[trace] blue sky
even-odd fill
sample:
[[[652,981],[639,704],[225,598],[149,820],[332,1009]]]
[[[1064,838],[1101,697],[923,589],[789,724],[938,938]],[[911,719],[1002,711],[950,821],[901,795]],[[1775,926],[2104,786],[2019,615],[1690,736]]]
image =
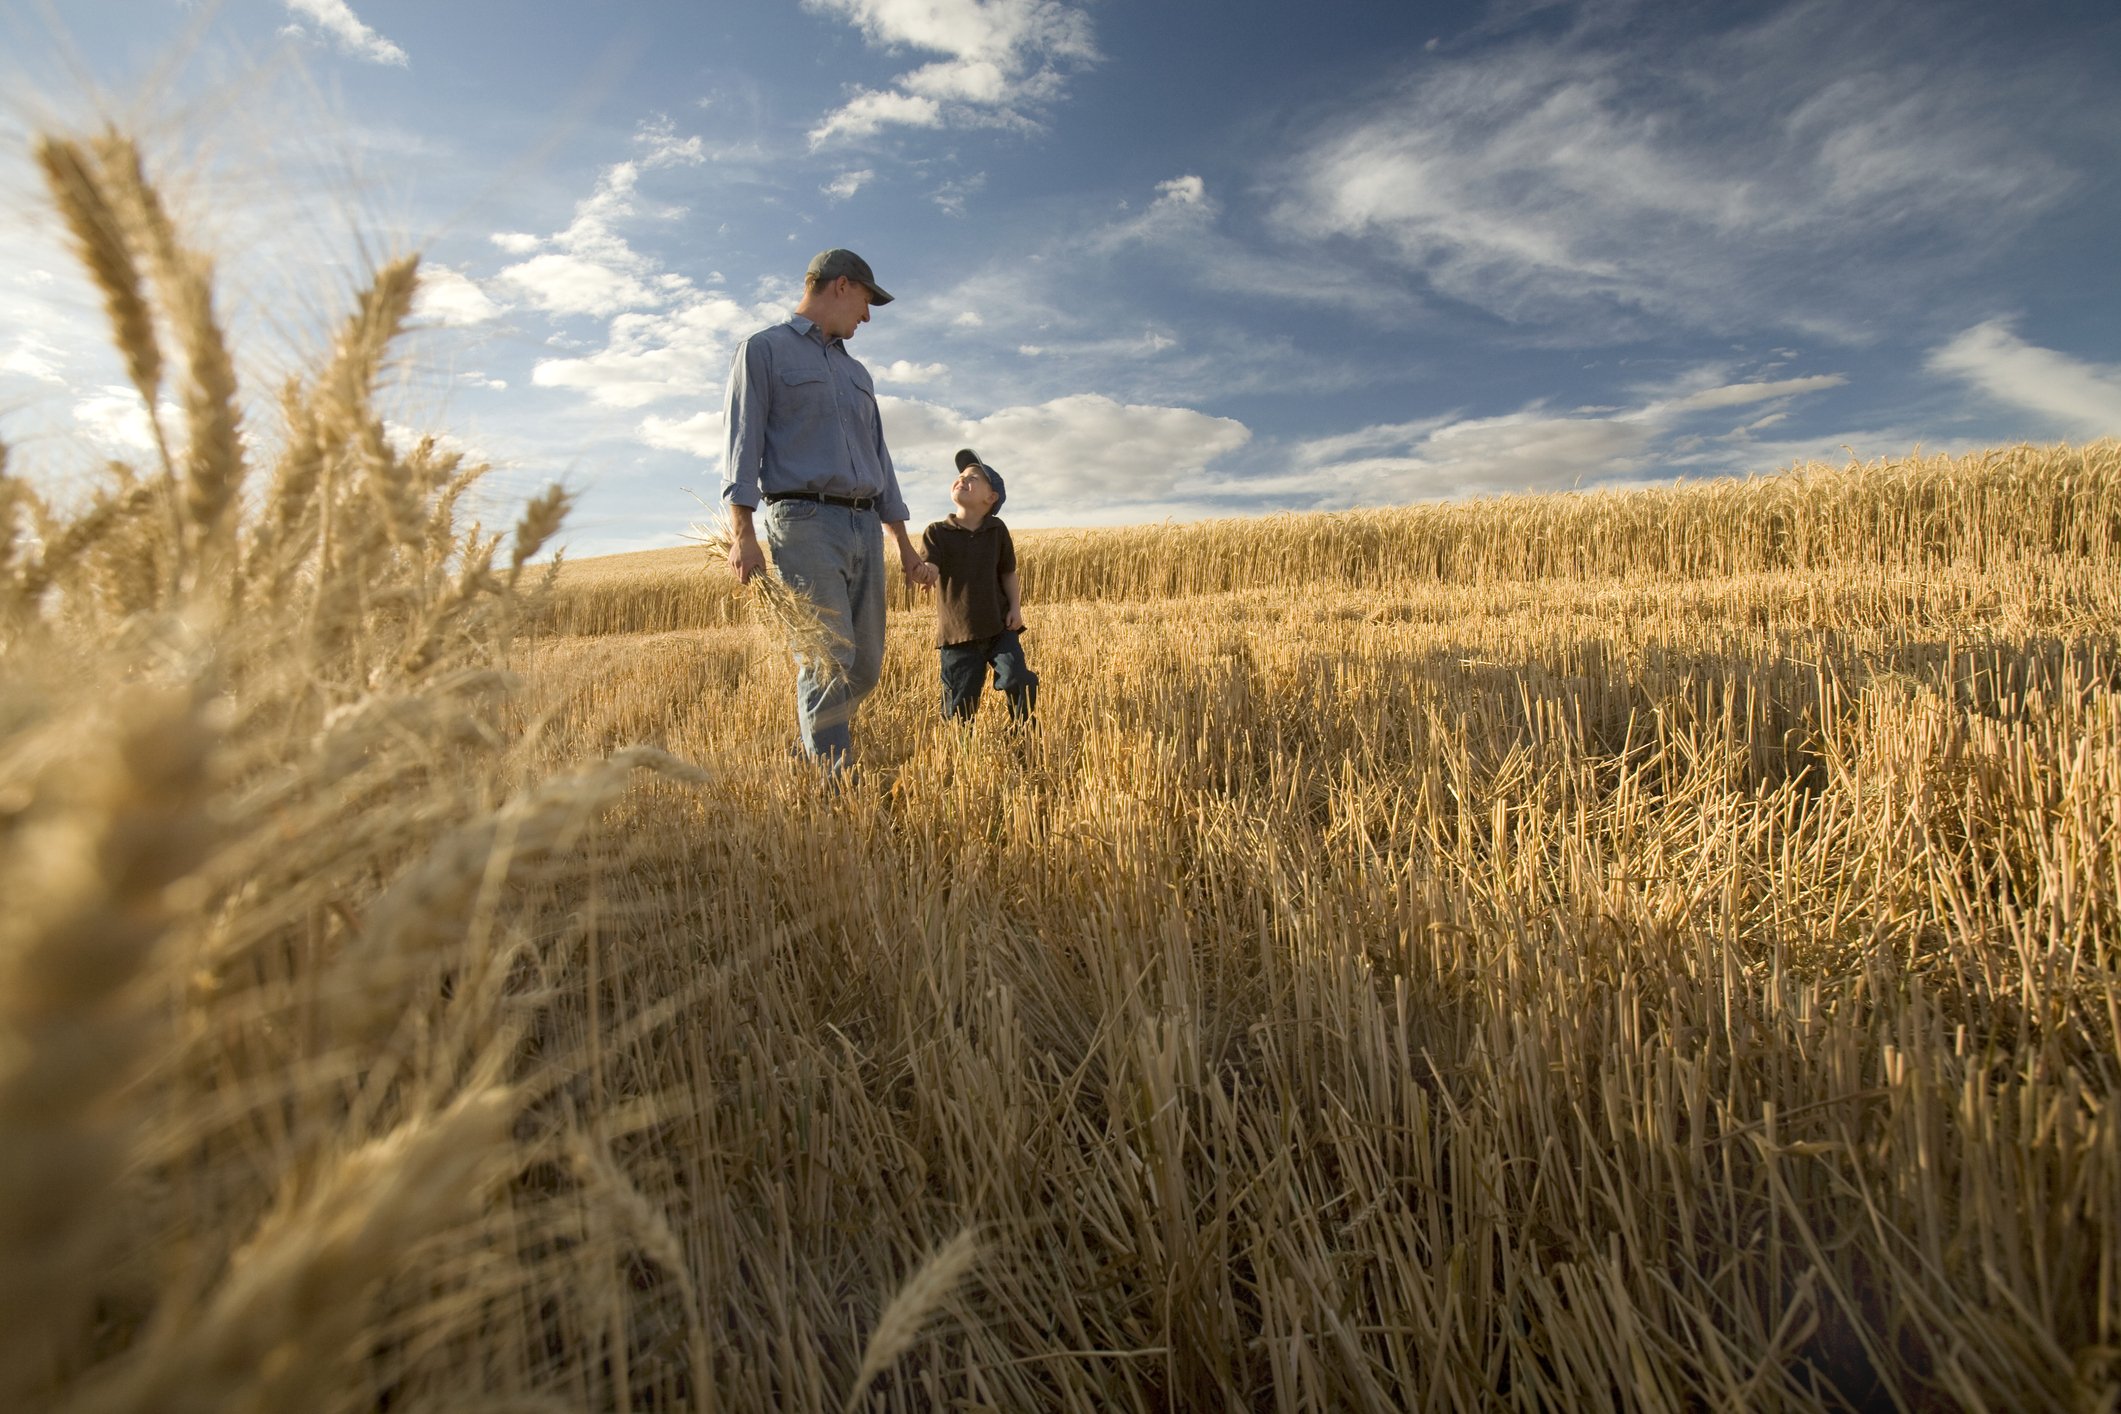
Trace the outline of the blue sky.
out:
[[[419,247],[431,276],[392,422],[445,433],[500,467],[504,491],[559,477],[581,492],[568,543],[575,556],[677,543],[719,481],[722,388],[736,339],[785,315],[815,250],[852,246],[896,296],[850,344],[877,375],[886,429],[917,524],[946,511],[951,453],[970,443],[1009,476],[1011,523],[1030,528],[1305,510],[1772,470],[1795,462],[2121,434],[2121,9],[2104,0],[1719,0],[1718,4],[1179,0],[512,0],[0,0],[0,430],[23,468],[61,481],[144,441],[145,415],[101,341],[98,315],[39,204],[26,133],[114,116],[141,133],[222,266],[261,426],[278,378],[321,342],[368,260]]]

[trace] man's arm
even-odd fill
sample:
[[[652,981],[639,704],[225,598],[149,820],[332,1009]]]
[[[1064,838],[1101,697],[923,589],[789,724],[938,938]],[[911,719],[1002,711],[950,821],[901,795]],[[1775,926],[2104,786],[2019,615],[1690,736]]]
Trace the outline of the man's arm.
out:
[[[925,589],[934,587],[939,581],[939,573],[934,565],[926,561],[912,543],[903,520],[885,522],[885,529],[896,542],[900,553],[902,570],[909,584]]]
[[[765,556],[756,536],[753,507],[742,505],[732,501],[729,506],[729,519],[731,546],[727,562],[740,584],[747,584],[752,576],[764,569]]]
[[[754,510],[760,499],[759,475],[763,458],[770,368],[764,339],[754,336],[739,345],[730,373],[725,402],[726,449],[722,496],[728,502],[731,545],[728,557],[729,567],[741,585],[765,567],[765,557],[754,528]]]

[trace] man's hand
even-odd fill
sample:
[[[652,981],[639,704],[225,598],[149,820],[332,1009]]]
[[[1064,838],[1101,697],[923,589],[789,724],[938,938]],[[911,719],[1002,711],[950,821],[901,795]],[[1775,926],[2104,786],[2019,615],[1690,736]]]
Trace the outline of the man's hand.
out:
[[[727,558],[728,565],[740,584],[748,584],[751,578],[765,568],[765,556],[756,536],[752,508],[731,504],[729,529],[731,545]]]
[[[743,536],[733,540],[728,559],[729,566],[740,584],[748,584],[752,576],[762,571],[766,563],[763,551],[754,536]]]
[[[924,590],[934,588],[939,582],[939,572],[934,565],[928,562],[914,546],[902,522],[886,522],[885,529],[900,550],[902,571],[909,584]]]

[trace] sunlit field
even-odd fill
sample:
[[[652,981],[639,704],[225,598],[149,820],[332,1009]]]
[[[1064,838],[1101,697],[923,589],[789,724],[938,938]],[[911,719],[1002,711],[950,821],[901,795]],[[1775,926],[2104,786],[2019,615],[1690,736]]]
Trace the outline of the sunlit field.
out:
[[[0,499],[0,1408],[108,1410],[2114,1409],[2121,1358],[2121,445],[2109,442],[1787,470],[1741,482],[1021,537],[1030,661],[1044,679],[1036,728],[939,722],[931,609],[898,592],[883,683],[858,720],[859,768],[840,791],[790,759],[792,673],[779,634],[703,548],[545,567],[567,498],[536,498],[494,536],[457,515],[477,470],[383,436],[390,353],[418,277],[411,261],[385,267],[308,373],[285,390],[236,387],[207,278],[120,140],[41,151],[136,385],[174,404],[167,449],[76,506],[51,504],[17,451]]]

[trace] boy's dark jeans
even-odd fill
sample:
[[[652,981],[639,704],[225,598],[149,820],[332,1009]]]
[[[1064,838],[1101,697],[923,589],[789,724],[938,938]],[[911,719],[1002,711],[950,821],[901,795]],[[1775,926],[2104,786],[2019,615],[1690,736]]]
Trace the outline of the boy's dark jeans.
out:
[[[940,648],[942,691],[941,715],[946,719],[970,719],[977,710],[990,664],[993,669],[993,687],[1007,696],[1010,719],[1026,722],[1035,710],[1039,678],[1026,664],[1018,631],[1006,631],[995,636]]]

